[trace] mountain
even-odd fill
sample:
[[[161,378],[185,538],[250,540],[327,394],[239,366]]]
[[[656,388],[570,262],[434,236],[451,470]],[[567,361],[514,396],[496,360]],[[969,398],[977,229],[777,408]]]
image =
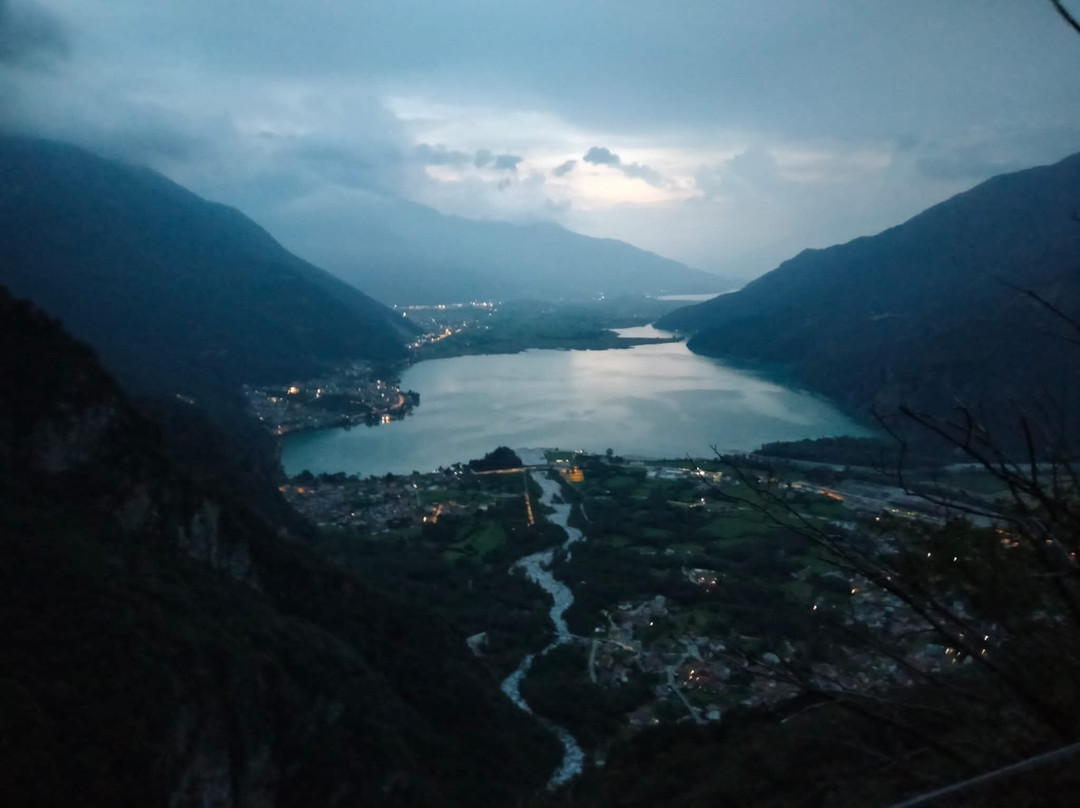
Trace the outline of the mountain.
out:
[[[306,248],[302,250],[344,279],[386,303],[438,303],[480,299],[575,298],[622,294],[705,293],[731,288],[732,282],[616,240],[591,238],[551,223],[523,224],[471,220],[442,214],[417,204],[373,196],[347,223],[337,219],[304,221]],[[341,227],[348,227],[349,240],[341,242]],[[282,223],[282,233],[290,228]]]
[[[342,568],[333,567],[222,494],[189,478],[171,459],[155,426],[141,416],[87,348],[66,336],[56,321],[0,291],[0,336],[6,349],[0,381],[0,577],[4,662],[0,676],[0,782],[10,805],[288,806],[293,805],[511,805],[543,784],[560,755],[558,742],[499,693],[496,680],[441,617]]]
[[[1075,381],[1070,370],[1080,306],[1080,154],[1055,164],[995,177],[877,235],[826,249],[805,251],[739,291],[670,313],[656,324],[663,328],[695,333],[688,346],[699,353],[762,364],[790,373],[795,380],[836,400],[864,417],[874,404],[888,409],[902,403],[943,415],[958,404],[978,406],[1014,420],[1018,407],[1032,414],[1036,407],[1058,406],[1075,413]]]
[[[0,137],[0,282],[61,319],[74,335],[91,343],[128,390],[206,400],[234,395],[241,382],[279,381],[312,375],[331,364],[353,359],[395,360],[405,356],[402,319],[351,286],[289,253],[264,230],[235,209],[208,202],[150,170],[106,160],[72,146],[35,139]]]

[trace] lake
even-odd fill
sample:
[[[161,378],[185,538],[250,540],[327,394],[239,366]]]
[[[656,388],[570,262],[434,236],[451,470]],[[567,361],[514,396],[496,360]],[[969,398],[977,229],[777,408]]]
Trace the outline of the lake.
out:
[[[411,366],[402,374],[401,387],[420,392],[420,404],[411,416],[392,423],[295,434],[285,438],[281,462],[291,476],[305,469],[314,473],[343,471],[362,475],[421,472],[482,456],[498,446],[579,449],[600,453],[609,448],[624,456],[671,458],[712,456],[712,450],[751,450],[770,441],[868,433],[825,400],[778,384],[766,377],[691,353],[682,342],[600,351],[530,350],[520,354],[466,356],[426,361]],[[648,326],[618,331],[622,337],[668,336]]]

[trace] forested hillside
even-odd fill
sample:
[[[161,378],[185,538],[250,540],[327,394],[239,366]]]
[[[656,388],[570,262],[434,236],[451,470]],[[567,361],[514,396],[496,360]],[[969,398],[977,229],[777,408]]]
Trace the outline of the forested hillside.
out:
[[[127,388],[145,394],[184,395],[214,409],[216,401],[235,396],[241,383],[309,376],[337,362],[354,359],[395,360],[404,356],[405,324],[400,317],[342,281],[290,254],[260,227],[233,208],[208,202],[152,171],[106,160],[74,147],[49,141],[0,137],[0,279],[15,295],[27,297],[63,322],[74,335],[91,343],[109,368]]]
[[[864,415],[876,404],[886,410],[901,403],[942,413],[959,403],[1003,412],[1014,403],[1034,409],[1033,390],[1062,408],[1078,394],[1070,371],[1072,328],[1068,320],[1080,314],[1080,158],[1079,154],[1057,164],[996,177],[882,233],[823,250],[807,250],[735,293],[674,312],[658,321],[660,326],[695,333],[689,347],[704,354],[760,363],[789,371],[798,381]]]
[[[187,477],[170,459],[156,428],[135,411],[86,346],[68,339],[54,320],[1,293],[0,328],[8,359],[0,367],[0,576],[5,602],[0,619],[5,648],[0,674],[0,776],[8,803],[22,805],[507,805],[542,784],[558,756],[557,744],[498,693],[496,678],[468,653],[464,641],[439,616],[325,562],[250,511]]]

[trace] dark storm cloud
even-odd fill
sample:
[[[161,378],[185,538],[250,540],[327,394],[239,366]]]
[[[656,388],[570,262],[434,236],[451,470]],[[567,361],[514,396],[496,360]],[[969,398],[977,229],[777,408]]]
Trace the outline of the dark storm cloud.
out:
[[[888,138],[905,131],[920,133],[940,122],[952,126],[980,117],[997,116],[1037,120],[1049,110],[1076,109],[1080,87],[1064,78],[1077,70],[1076,37],[1045,2],[906,0],[902,3],[794,0],[657,3],[653,0],[621,0],[615,17],[606,3],[554,0],[539,3],[493,3],[489,0],[399,0],[390,4],[318,0],[307,3],[265,0],[257,14],[247,4],[212,1],[63,0],[71,18],[133,34],[118,47],[151,59],[175,53],[219,76],[258,76],[270,81],[316,82],[328,78],[387,81],[396,89],[453,104],[549,109],[586,130],[640,132],[723,126],[787,137]]]
[[[853,3],[849,0],[799,0],[656,3],[651,0],[623,0],[616,19],[604,3],[583,4],[576,0],[493,4],[488,0],[441,3],[426,0],[374,3],[316,0],[308,4],[268,0],[257,15],[244,4],[223,4],[219,1],[64,0],[75,30],[123,32],[94,40],[123,71],[156,62],[184,74],[197,64],[215,81],[247,76],[270,82],[368,81],[449,104],[549,110],[584,130],[676,133],[704,127],[783,138],[890,139],[994,118],[1035,121],[1080,108],[1080,83],[1062,79],[1080,69],[1080,47],[1047,3],[991,2],[982,13],[972,13],[973,1],[907,0],[903,3]]]
[[[523,159],[521,156],[507,154],[495,156],[493,167],[496,170],[515,172],[517,171],[517,166]]]
[[[68,56],[70,49],[69,38],[64,24],[49,11],[33,3],[8,0],[0,0],[0,65],[40,67]]]
[[[572,171],[578,160],[570,159],[551,170],[552,176],[561,177]]]
[[[619,165],[621,162],[620,157],[604,147],[594,147],[590,148],[586,154],[582,158],[584,162],[596,165]]]

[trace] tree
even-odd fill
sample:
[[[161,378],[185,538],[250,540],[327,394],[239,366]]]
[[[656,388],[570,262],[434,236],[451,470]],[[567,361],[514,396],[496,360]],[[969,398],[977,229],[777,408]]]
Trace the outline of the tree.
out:
[[[501,446],[488,453],[481,459],[475,459],[468,462],[467,468],[474,471],[491,471],[518,468],[522,467],[522,460],[514,451],[505,446]]]

